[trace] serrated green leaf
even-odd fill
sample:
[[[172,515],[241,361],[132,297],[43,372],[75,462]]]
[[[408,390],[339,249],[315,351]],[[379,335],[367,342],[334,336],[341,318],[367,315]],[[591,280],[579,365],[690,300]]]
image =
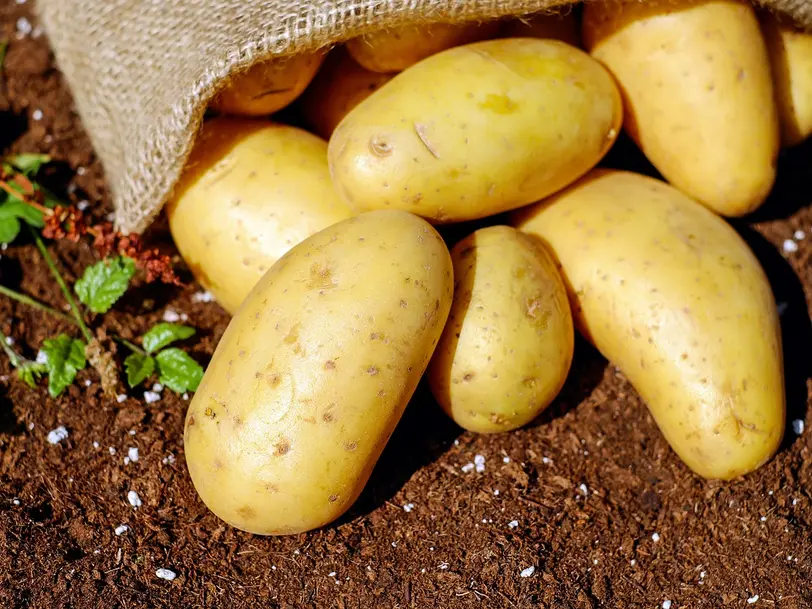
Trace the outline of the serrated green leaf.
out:
[[[125,359],[124,364],[127,376],[128,383],[131,388],[136,387],[154,373],[156,364],[154,358],[150,356],[137,353],[133,353]]]
[[[27,177],[31,177],[37,173],[43,165],[49,163],[51,159],[50,155],[35,153],[25,153],[21,154],[8,156],[6,160],[19,171]]]
[[[146,333],[142,336],[142,344],[145,350],[149,353],[154,353],[160,349],[178,340],[183,340],[188,338],[195,334],[195,329],[191,327],[179,324],[161,322],[155,325]]]
[[[10,198],[0,205],[0,219],[5,218],[12,217],[20,219],[35,228],[42,228],[44,225],[44,220],[42,212],[16,198]]]
[[[204,372],[203,368],[185,352],[175,347],[171,347],[162,351],[156,355],[160,382],[177,393],[196,391],[202,379]]]
[[[48,357],[45,365],[48,371],[49,379],[49,394],[54,398],[61,394],[74,380],[78,371],[86,367],[85,344],[80,340],[72,338],[65,333],[56,338],[43,341],[41,350]]]
[[[28,362],[17,369],[18,377],[24,382],[32,388],[36,388],[38,382],[48,371],[47,365],[35,362]]]
[[[135,272],[135,262],[130,258],[121,256],[107,260],[103,260],[87,268],[81,278],[76,282],[74,289],[80,300],[94,313],[106,313],[112,306],[126,291]]]
[[[4,218],[0,218],[0,243],[7,244],[12,243],[19,233],[21,226],[19,220],[15,217],[6,217]]]

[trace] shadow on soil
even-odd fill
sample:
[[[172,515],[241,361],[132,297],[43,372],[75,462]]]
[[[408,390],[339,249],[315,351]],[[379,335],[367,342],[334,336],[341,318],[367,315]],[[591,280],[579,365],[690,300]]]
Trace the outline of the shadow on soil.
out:
[[[13,410],[13,403],[4,393],[0,393],[0,435],[20,435],[24,430],[24,426],[16,417]]]
[[[807,405],[807,380],[812,377],[812,359],[808,353],[812,344],[812,325],[802,284],[790,265],[771,243],[754,230],[744,225],[733,223],[738,232],[746,241],[759,260],[769,279],[781,316],[781,324],[786,388],[787,410],[787,424],[782,450],[797,440],[790,422],[796,419],[805,420]]]
[[[812,139],[807,139],[804,143],[789,149],[782,150],[778,162],[776,183],[766,202],[757,210],[746,219],[750,222],[761,222],[788,218],[805,206],[812,203],[812,179],[809,174],[812,166]]]
[[[342,524],[359,516],[365,515],[381,506],[395,495],[418,470],[434,462],[452,446],[454,440],[463,433],[462,429],[453,422],[436,403],[428,388],[427,384],[424,380],[419,386],[379,460],[362,494],[346,515],[336,525]]]

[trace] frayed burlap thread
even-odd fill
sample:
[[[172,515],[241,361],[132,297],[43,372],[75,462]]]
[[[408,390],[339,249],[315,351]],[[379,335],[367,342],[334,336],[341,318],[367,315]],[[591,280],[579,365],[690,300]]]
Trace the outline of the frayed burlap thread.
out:
[[[126,232],[142,232],[159,212],[180,175],[210,99],[232,74],[264,59],[325,47],[376,29],[419,23],[476,21],[535,12],[568,4],[566,0],[133,0],[38,0],[37,8],[60,67],[72,91],[78,111],[103,166],[112,194],[118,228]],[[812,0],[769,0],[768,7],[789,14],[806,27],[812,27]]]

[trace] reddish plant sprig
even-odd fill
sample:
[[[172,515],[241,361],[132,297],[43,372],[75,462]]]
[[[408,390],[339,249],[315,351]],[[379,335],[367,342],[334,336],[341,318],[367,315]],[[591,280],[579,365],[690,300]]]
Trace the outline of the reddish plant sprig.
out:
[[[181,281],[175,273],[169,256],[160,253],[158,249],[145,249],[138,235],[124,235],[116,231],[110,222],[90,226],[87,222],[84,213],[75,206],[57,206],[49,209],[43,205],[42,192],[37,190],[28,178],[18,173],[10,175],[0,168],[0,188],[20,199],[26,204],[40,211],[44,218],[43,237],[54,240],[67,239],[75,243],[86,235],[92,235],[94,247],[103,259],[114,253],[133,258],[138,268],[144,270],[146,283],[158,281],[168,284],[181,285]],[[11,183],[17,184],[18,189],[12,188]]]

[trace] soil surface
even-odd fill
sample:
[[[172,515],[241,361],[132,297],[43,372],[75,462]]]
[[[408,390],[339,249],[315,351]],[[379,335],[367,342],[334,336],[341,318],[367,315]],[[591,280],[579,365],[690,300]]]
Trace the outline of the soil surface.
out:
[[[216,519],[198,499],[185,467],[181,432],[188,402],[165,389],[159,401],[146,404],[142,389],[118,401],[103,397],[96,375],[86,371],[62,398],[50,400],[44,387],[32,391],[15,378],[4,355],[0,361],[0,604],[7,608],[252,607],[286,608],[539,607],[551,609],[613,607],[678,608],[761,607],[797,609],[812,608],[812,431],[796,435],[791,422],[802,419],[810,429],[812,265],[812,144],[783,155],[775,194],[756,218],[736,223],[768,270],[783,317],[789,411],[786,438],[779,455],[757,472],[733,483],[707,482],[692,474],[670,449],[630,384],[591,348],[580,342],[572,375],[562,395],[536,424],[511,434],[488,437],[464,433],[443,416],[422,387],[409,408],[357,506],[341,523],[319,531],[285,538],[264,538],[240,532]],[[102,173],[42,34],[25,0],[1,0],[0,39],[10,40],[0,92],[0,149],[49,152],[58,162],[45,179],[69,201],[87,200],[100,217],[111,211]],[[96,324],[128,337],[137,335],[169,312],[185,314],[201,335],[188,343],[192,354],[205,363],[229,319],[190,282],[185,288],[140,287]],[[0,281],[60,308],[65,306],[34,246],[23,242],[1,253]],[[31,358],[43,340],[71,327],[0,297],[0,328]],[[95,258],[88,245],[54,245],[60,266],[71,279]],[[628,141],[611,154],[607,164],[637,163]],[[63,425],[70,435],[57,444],[48,443],[48,433]],[[157,224],[153,237],[171,248],[165,228]],[[156,569],[170,569],[178,575],[172,582],[156,577]],[[143,503],[137,510],[128,503],[128,491],[136,491]],[[130,448],[138,448],[138,460],[124,463]]]

